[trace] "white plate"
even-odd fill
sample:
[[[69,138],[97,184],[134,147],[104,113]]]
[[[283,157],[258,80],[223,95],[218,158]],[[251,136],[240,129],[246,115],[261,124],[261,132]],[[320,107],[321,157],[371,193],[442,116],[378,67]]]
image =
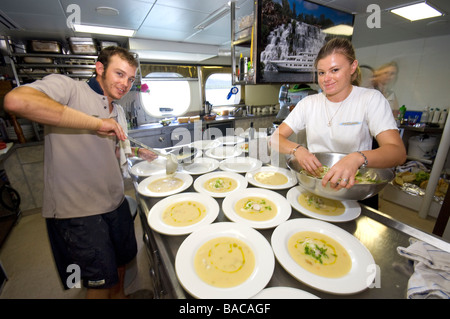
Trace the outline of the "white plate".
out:
[[[288,287],[272,287],[261,290],[261,292],[256,295],[251,298],[253,299],[320,299],[320,298],[308,292],[299,289]]]
[[[303,193],[308,191],[298,185],[298,186],[291,188],[288,192],[286,196],[288,201],[294,209],[307,216],[318,219],[331,222],[345,222],[350,221],[355,219],[360,216],[361,211],[361,207],[357,201],[340,201],[345,206],[345,210],[343,214],[336,216],[330,216],[319,214],[309,210],[301,205],[298,201],[298,197]]]
[[[224,145],[233,145],[244,142],[245,140],[245,138],[237,136],[232,136],[228,135],[226,136],[222,136],[216,139],[217,140]]]
[[[247,180],[242,175],[232,172],[228,172],[221,171],[217,172],[213,172],[198,177],[195,181],[193,186],[197,192],[203,193],[213,197],[221,198],[225,197],[230,194],[244,190],[248,184]],[[217,177],[226,177],[234,179],[238,183],[237,187],[233,190],[228,192],[221,193],[213,192],[209,191],[203,187],[204,183],[210,179]]]
[[[175,264],[175,268],[177,276],[181,284],[193,297],[201,299],[238,299],[249,298],[255,295],[263,289],[272,277],[275,265],[275,261],[272,249],[268,241],[257,231],[247,226],[241,224],[226,222],[214,223],[190,234],[183,242],[180,246],[176,255]],[[194,266],[194,258],[197,251],[204,243],[218,237],[234,237],[246,243],[253,251],[255,258],[255,269],[248,279],[243,283],[237,286],[228,288],[218,288],[210,285],[201,280],[196,273]]]
[[[166,171],[166,159],[163,157],[159,157],[154,160],[150,162],[149,162],[145,160],[135,164],[130,168],[130,173],[136,176],[149,176],[155,174],[165,173]]]
[[[259,160],[254,158],[248,157],[236,157],[232,158],[226,159],[220,162],[219,167],[221,170],[235,172],[240,173],[244,173],[261,168],[262,164],[263,163]]]
[[[194,159],[192,163],[180,165],[181,169],[180,172],[187,173],[193,175],[198,175],[203,174],[214,171],[215,170],[219,167],[219,161],[211,158],[205,157],[198,157]]]
[[[138,193],[144,196],[159,197],[164,197],[172,195],[181,192],[190,187],[193,181],[193,179],[191,175],[184,173],[178,173],[178,172],[174,174],[174,177],[182,180],[183,182],[182,186],[176,189],[166,192],[153,192],[147,187],[150,183],[156,180],[168,176],[164,173],[157,174],[146,178],[138,184]]]
[[[222,209],[226,217],[232,221],[243,224],[256,229],[262,229],[273,228],[286,221],[290,217],[292,209],[286,198],[274,191],[257,188],[249,188],[229,195],[222,201]],[[272,219],[265,221],[255,221],[249,220],[240,216],[236,213],[234,208],[237,201],[243,198],[251,196],[264,197],[275,203],[277,207],[277,215]]]
[[[272,235],[271,242],[274,253],[277,259],[285,270],[298,280],[310,286],[320,290],[334,294],[351,294],[360,292],[366,289],[373,281],[376,275],[372,270],[375,262],[371,254],[363,244],[354,236],[339,227],[323,221],[307,218],[300,218],[287,221],[276,228]],[[321,233],[332,238],[341,244],[349,254],[352,261],[352,267],[349,273],[342,277],[338,278],[328,278],[316,275],[306,270],[296,263],[289,253],[287,246],[290,237],[296,233],[303,231],[309,231]]]
[[[220,146],[218,147],[206,150],[205,154],[209,157],[217,159],[223,159],[235,157],[241,155],[243,151],[240,149],[236,148],[233,146]]]
[[[168,235],[183,235],[188,234],[205,226],[212,223],[217,217],[219,213],[219,205],[216,200],[209,196],[202,194],[191,192],[176,194],[163,199],[155,204],[150,210],[147,218],[149,226],[154,230],[160,233]],[[164,223],[161,217],[167,207],[177,202],[185,201],[187,200],[198,201],[206,206],[207,212],[205,217],[197,223],[192,225],[181,227],[172,226]]]
[[[289,188],[296,185],[298,181],[296,177],[290,170],[283,168],[272,166],[265,166],[252,171],[248,172],[245,176],[250,184],[259,187],[271,189],[284,189]],[[260,172],[277,172],[282,174],[286,176],[288,180],[285,184],[279,185],[272,185],[264,184],[254,179],[254,176]]]
[[[221,142],[217,140],[198,140],[193,142],[192,141],[191,145],[196,148],[202,150],[206,150],[212,148],[217,147],[221,145]]]

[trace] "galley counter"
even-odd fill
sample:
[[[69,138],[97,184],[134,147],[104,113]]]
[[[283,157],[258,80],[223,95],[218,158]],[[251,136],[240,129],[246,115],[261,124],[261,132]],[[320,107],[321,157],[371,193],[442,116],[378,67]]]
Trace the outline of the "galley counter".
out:
[[[320,291],[299,281],[288,273],[276,259],[274,271],[272,276],[266,287],[290,287],[299,289],[325,299],[335,298],[402,299],[406,298],[407,285],[411,274],[411,266],[407,259],[397,253],[397,246],[409,247],[409,238],[413,237],[450,252],[450,244],[435,236],[424,232],[397,221],[374,209],[361,205],[361,214],[354,220],[334,224],[356,237],[371,253],[379,270],[371,287],[355,294],[341,295]],[[132,176],[139,208],[139,214],[142,224],[144,241],[150,261],[150,271],[153,281],[156,298],[168,298],[183,299],[192,297],[182,286],[177,277],[175,267],[175,260],[178,249],[188,235],[174,236],[163,235],[151,229],[147,221],[147,215],[150,210],[162,198],[142,196],[137,190],[139,184],[145,177]],[[215,198],[219,204],[220,210],[215,222],[229,222],[222,210],[223,198]],[[258,230],[270,243],[274,228]],[[308,218],[293,208],[289,219],[302,218]],[[288,189],[276,190],[281,195],[286,196]],[[185,192],[196,192],[192,184]],[[194,181],[199,176],[193,175]],[[130,165],[135,164],[130,160]]]

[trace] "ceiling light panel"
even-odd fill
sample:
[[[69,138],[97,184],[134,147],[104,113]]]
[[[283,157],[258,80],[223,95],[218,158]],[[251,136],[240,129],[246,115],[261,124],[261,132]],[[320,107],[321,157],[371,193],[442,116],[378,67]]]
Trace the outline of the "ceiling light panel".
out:
[[[425,2],[422,2],[407,6],[394,9],[391,10],[391,12],[398,15],[411,21],[415,21],[435,17],[442,16],[442,13],[429,5]]]
[[[130,37],[134,36],[136,30],[128,29],[113,28],[107,27],[97,26],[91,25],[73,24],[74,31],[77,32],[89,33],[98,34],[103,34],[119,36]]]

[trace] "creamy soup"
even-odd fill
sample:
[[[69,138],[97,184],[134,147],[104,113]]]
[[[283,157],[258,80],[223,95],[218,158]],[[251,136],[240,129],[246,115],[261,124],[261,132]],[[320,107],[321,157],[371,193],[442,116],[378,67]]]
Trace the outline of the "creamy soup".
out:
[[[182,201],[173,204],[167,207],[163,213],[162,218],[163,222],[169,225],[182,227],[191,225],[196,223],[202,220],[205,216],[207,211],[205,206],[199,202],[193,201]]]
[[[344,276],[351,270],[352,264],[351,258],[345,248],[332,238],[317,232],[303,231],[305,232],[299,232],[290,237],[288,243],[288,250],[291,257],[302,267],[312,273],[321,276],[331,278],[338,278]]]
[[[249,278],[255,267],[255,259],[254,254],[250,247],[241,240],[231,237],[219,237],[211,240],[202,245],[196,253],[194,260],[194,267],[197,274],[204,282],[215,287],[226,288],[233,287],[241,284]]]
[[[183,185],[184,181],[180,179],[172,176],[168,176],[156,180],[152,182],[147,186],[150,191],[160,193],[170,192],[171,191],[179,188]]]
[[[226,177],[216,177],[208,180],[204,183],[204,188],[209,191],[218,193],[222,193],[229,192],[237,188],[237,183],[234,179]]]
[[[264,221],[269,220],[275,217],[277,213],[277,209],[276,204],[266,198],[256,197],[246,197],[241,199],[237,201],[234,208],[236,213],[240,216],[249,220],[258,221]]]
[[[339,216],[345,212],[345,207],[341,201],[330,199],[315,195],[308,192],[304,192],[298,196],[298,201],[301,206],[307,209],[312,212],[319,214],[330,216]]]
[[[263,184],[272,185],[276,186],[277,185],[282,185],[288,183],[288,179],[284,174],[277,172],[266,171],[262,171],[255,174],[254,177],[255,180]]]

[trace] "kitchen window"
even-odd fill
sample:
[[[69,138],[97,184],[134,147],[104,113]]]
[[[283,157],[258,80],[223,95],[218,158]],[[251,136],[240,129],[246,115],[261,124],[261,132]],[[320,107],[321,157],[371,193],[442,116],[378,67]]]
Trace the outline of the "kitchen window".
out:
[[[179,116],[186,113],[191,103],[191,93],[189,81],[180,74],[172,72],[151,72],[142,79],[141,88],[146,84],[149,88],[146,90],[141,90],[141,100],[145,111],[153,117],[160,118],[171,116]]]
[[[239,104],[241,97],[241,91],[240,85],[234,86],[232,84],[232,73],[214,73],[209,75],[206,81],[205,86],[205,100],[212,104],[214,106],[221,106],[234,105]]]

